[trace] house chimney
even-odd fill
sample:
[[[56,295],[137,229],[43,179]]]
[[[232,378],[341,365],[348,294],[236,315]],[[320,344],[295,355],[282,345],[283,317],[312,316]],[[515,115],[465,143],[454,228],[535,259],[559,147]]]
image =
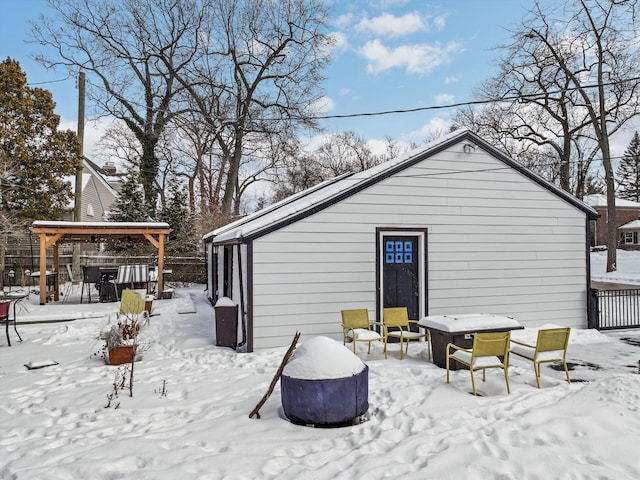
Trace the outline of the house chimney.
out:
[[[103,167],[104,174],[109,175],[115,175],[116,173],[116,168],[114,163],[112,162],[106,162]]]

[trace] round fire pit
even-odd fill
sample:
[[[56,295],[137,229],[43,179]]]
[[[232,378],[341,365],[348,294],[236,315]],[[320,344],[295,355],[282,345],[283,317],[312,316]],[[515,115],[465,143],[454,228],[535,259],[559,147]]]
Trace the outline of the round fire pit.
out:
[[[360,418],[368,409],[368,367],[344,345],[326,337],[316,337],[306,341],[296,349],[283,371],[281,379],[281,394],[284,413],[291,422],[297,424],[323,427],[353,425],[360,423]]]

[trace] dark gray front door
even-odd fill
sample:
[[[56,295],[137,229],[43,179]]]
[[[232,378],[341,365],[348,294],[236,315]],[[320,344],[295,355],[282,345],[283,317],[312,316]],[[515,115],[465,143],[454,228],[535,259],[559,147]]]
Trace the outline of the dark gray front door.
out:
[[[419,259],[418,236],[384,235],[382,239],[383,256],[383,308],[392,307],[407,307],[410,319],[418,319],[420,314],[419,307]]]

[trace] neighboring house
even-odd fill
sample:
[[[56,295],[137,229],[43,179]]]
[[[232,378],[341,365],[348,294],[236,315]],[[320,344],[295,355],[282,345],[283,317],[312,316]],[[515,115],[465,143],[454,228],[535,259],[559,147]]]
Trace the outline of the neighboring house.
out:
[[[107,164],[106,168],[101,168],[85,157],[83,161],[82,187],[81,206],[81,216],[80,221],[87,221],[102,222],[108,220],[108,215],[111,206],[118,196],[119,180],[115,168],[111,164]],[[75,201],[72,199],[70,204],[68,213],[64,216],[63,220],[72,221]],[[67,177],[72,186],[72,190],[75,194],[75,177]]]
[[[623,199],[616,198],[616,222],[618,230],[618,247],[627,250],[640,250],[640,240],[639,236],[640,228],[640,203]],[[593,237],[591,243],[592,247],[607,245],[607,226],[608,216],[606,195],[600,194],[585,196],[584,201],[598,212],[600,216],[597,220],[592,221],[591,229]]]
[[[241,351],[289,345],[297,330],[304,336],[324,335],[341,340],[341,309],[368,308],[371,318],[380,320],[383,306],[406,306],[414,319],[430,314],[487,313],[511,315],[524,325],[533,327],[550,324],[584,328],[588,325],[588,294],[590,290],[589,221],[598,218],[594,209],[528,171],[472,132],[461,130],[417,150],[360,173],[349,174],[324,183],[205,235],[208,276],[208,294],[212,302],[225,295],[239,306],[238,332]]]

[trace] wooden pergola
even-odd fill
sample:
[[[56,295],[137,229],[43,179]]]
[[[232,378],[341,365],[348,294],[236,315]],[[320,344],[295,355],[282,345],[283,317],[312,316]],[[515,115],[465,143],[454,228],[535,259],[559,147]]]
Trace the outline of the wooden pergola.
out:
[[[150,242],[158,251],[158,271],[157,288],[159,293],[163,291],[164,248],[165,238],[171,231],[169,224],[160,222],[79,222],[57,221],[34,221],[31,227],[31,231],[39,235],[40,243],[40,304],[44,305],[47,299],[46,282],[46,249],[53,247],[53,270],[59,273],[59,245],[66,243],[139,243]],[[56,274],[55,279],[54,300],[59,301],[59,280]]]

